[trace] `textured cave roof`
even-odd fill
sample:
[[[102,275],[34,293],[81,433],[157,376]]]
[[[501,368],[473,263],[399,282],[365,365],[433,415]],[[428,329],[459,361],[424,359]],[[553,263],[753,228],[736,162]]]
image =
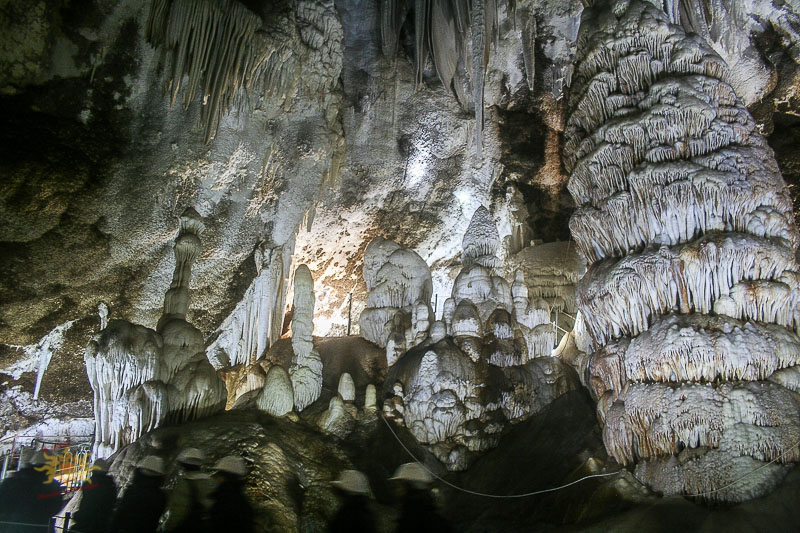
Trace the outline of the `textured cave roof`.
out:
[[[185,111],[181,104],[172,107],[163,90],[167,74],[159,52],[144,40],[149,1],[115,0],[64,3],[12,0],[0,15],[0,116],[4,119],[0,156],[0,373],[25,360],[25,351],[59,325],[72,321],[44,379],[43,398],[74,402],[90,396],[82,367],[82,350],[99,327],[98,304],[107,304],[111,316],[154,327],[172,271],[172,242],[177,232],[177,216],[191,206],[206,220],[202,252],[194,267],[190,320],[209,338],[231,312],[257,273],[254,257],[257,246],[294,246],[294,263],[308,263],[316,282],[318,335],[344,333],[350,292],[356,318],[367,295],[361,275],[362,254],[373,236],[383,236],[415,250],[433,267],[434,291],[443,302],[454,280],[462,235],[479,204],[490,209],[503,239],[516,223],[526,226],[537,243],[569,240],[567,221],[573,208],[560,160],[560,134],[563,128],[565,69],[571,64],[582,7],[580,1],[517,0],[515,20],[501,7],[497,40],[487,65],[483,160],[474,159],[474,119],[440,83],[431,62],[416,89],[412,44],[403,42],[394,62],[382,56],[377,12],[372,2],[298,0],[270,14],[259,13],[268,29],[280,21],[297,26],[286,35],[303,66],[293,99],[252,96],[242,109],[223,115],[216,136],[206,145],[198,95]],[[710,33],[713,48],[732,63],[733,83],[768,137],[785,177],[793,187],[800,179],[796,46],[795,34],[779,23],[779,9],[762,0],[747,14],[721,5]],[[518,17],[536,17],[534,80],[527,79]],[[5,382],[32,388],[29,371]],[[303,22],[311,17],[325,22],[314,35]],[[522,198],[522,209],[509,198]]]

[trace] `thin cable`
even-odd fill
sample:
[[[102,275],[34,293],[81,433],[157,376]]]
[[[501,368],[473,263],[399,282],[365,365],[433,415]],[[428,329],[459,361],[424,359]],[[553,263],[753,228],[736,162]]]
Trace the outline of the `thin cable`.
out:
[[[497,495],[478,492],[463,488],[456,485],[439,476],[422,463],[406,446],[395,432],[387,420],[386,420],[381,413],[380,417],[388,427],[391,433],[409,455],[417,463],[430,474],[435,478],[447,485],[457,490],[470,494],[483,497],[501,499],[509,499],[527,497],[544,493],[560,490],[576,484],[582,481],[593,478],[606,477],[618,474],[621,470],[609,473],[589,475],[561,486],[521,494],[509,495]]]
[[[5,524],[21,526],[25,526],[37,528],[50,528],[50,524],[41,524],[25,523],[6,521],[0,521],[0,524]]]
[[[705,492],[683,495],[686,497],[695,497],[708,495],[725,490],[732,487],[745,478],[767,467],[781,459],[800,445],[800,439],[795,444],[790,447],[779,456],[767,463],[751,471],[746,473],[732,482],[720,488]]]
[[[610,476],[620,473],[623,469],[610,473],[589,475],[564,485],[556,487],[522,494],[512,495],[496,495],[477,492],[459,487],[439,476],[424,465],[405,445],[400,439],[386,419],[380,414],[381,418],[387,426],[394,437],[408,454],[425,470],[438,480],[455,489],[463,492],[479,496],[491,498],[518,498],[531,496],[544,493],[556,491],[578,483],[587,479]],[[790,447],[779,456],[767,463],[751,471],[744,474],[727,485],[713,490],[700,493],[680,495],[688,498],[693,497],[705,496],[726,490],[736,485],[746,478],[780,460],[795,448],[800,445],[800,439],[794,445]]]

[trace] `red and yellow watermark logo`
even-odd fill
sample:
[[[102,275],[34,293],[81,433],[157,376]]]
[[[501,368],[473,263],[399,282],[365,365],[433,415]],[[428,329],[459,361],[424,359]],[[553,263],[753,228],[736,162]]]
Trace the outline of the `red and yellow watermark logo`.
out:
[[[79,485],[90,480],[90,475],[92,471],[101,469],[97,466],[90,466],[91,460],[91,452],[75,454],[68,448],[64,448],[59,450],[44,450],[45,464],[35,468],[35,470],[45,472],[47,478],[44,483],[51,483],[55,481],[63,485]]]

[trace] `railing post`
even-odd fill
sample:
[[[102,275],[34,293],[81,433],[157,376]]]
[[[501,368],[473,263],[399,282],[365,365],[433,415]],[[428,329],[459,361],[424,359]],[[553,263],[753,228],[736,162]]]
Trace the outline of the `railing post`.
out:
[[[25,446],[20,446],[18,457],[17,470],[18,471],[20,471],[22,466],[22,456],[25,449]]]
[[[0,473],[0,481],[4,479],[5,479],[7,470],[11,455],[10,451],[9,453],[5,454],[5,455],[2,468],[2,473]]]

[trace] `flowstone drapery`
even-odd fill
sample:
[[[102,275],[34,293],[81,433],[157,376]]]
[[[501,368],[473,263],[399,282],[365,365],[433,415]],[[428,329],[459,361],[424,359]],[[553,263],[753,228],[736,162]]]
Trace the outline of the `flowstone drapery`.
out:
[[[213,340],[205,350],[208,358],[217,369],[227,368],[241,364],[247,365],[261,358],[269,347],[280,338],[287,289],[290,280],[291,254],[294,244],[292,240],[285,246],[268,246],[265,242],[258,245],[254,252],[257,275],[234,310],[219,327],[213,336]]]
[[[800,402],[792,389],[800,354],[798,299],[797,231],[793,222],[791,201],[772,154],[746,108],[726,82],[726,65],[702,39],[669,22],[663,11],[641,0],[601,1],[584,11],[564,147],[564,163],[570,174],[569,189],[578,206],[570,222],[572,234],[591,266],[577,287],[577,303],[592,345],[587,370],[588,383],[597,400],[607,450],[622,464],[636,464],[635,474],[654,489],[669,494],[699,494],[711,500],[739,501],[764,494],[775,486],[786,471],[786,464],[797,460],[800,435]],[[753,470],[745,482],[736,481]]]
[[[155,330],[120,320],[114,320],[92,340],[86,350],[85,359],[88,377],[94,393],[95,429],[94,453],[100,457],[106,457],[166,420],[182,422],[209,415],[223,408],[227,394],[226,388],[205,356],[203,334],[185,320],[190,301],[189,292],[192,265],[201,249],[200,235],[204,228],[202,220],[194,209],[189,208],[180,216],[180,230],[174,246],[176,262],[173,279],[164,299],[164,311]]]

